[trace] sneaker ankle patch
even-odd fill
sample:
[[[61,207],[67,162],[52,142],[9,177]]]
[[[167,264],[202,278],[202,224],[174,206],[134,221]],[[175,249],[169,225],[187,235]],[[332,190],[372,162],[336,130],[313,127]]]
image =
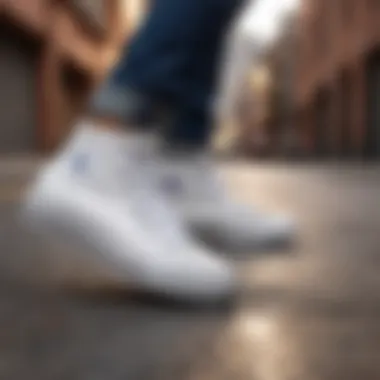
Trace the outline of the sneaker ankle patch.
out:
[[[90,156],[84,153],[78,153],[72,158],[71,165],[72,172],[77,175],[82,176],[89,172],[90,165]]]
[[[184,185],[181,179],[179,178],[171,177],[167,177],[162,179],[161,184],[161,188],[167,195],[175,197],[179,197],[182,196],[185,190]]]

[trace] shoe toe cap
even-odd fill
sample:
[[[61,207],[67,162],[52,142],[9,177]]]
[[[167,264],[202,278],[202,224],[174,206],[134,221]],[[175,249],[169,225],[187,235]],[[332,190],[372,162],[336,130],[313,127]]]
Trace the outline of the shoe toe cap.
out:
[[[250,220],[238,220],[228,223],[222,228],[220,230],[217,236],[223,245],[227,249],[235,251],[244,252],[252,250],[278,248],[281,246],[289,244],[294,238],[296,231],[296,226],[294,220],[292,218],[285,216],[272,216],[268,217],[264,217],[259,220],[253,218]]]
[[[184,254],[185,259],[174,259],[167,262],[151,271],[148,277],[148,286],[152,289],[175,298],[198,302],[215,302],[233,297],[237,288],[237,277],[233,266],[219,258],[209,257],[206,253],[200,252],[193,252]]]
[[[263,224],[262,229],[262,233],[267,235],[268,239],[272,238],[273,240],[282,239],[291,239],[295,235],[296,229],[296,225],[294,219],[288,216],[284,215],[280,215],[274,217],[268,218]]]
[[[209,296],[219,298],[231,296],[236,292],[237,288],[238,280],[236,272],[232,265],[232,264],[217,259],[202,266],[193,276],[193,281],[198,285],[200,290],[204,293],[206,297]]]

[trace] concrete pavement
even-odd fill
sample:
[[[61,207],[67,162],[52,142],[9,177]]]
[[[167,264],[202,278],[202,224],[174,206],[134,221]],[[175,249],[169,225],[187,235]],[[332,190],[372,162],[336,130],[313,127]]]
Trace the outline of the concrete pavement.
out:
[[[65,268],[56,259],[50,260],[54,249],[20,229],[15,217],[17,193],[1,199],[0,207],[0,379],[9,379],[152,380],[351,380],[378,380],[380,376],[380,202],[380,169],[375,167],[306,166],[232,164],[224,166],[222,170],[235,194],[253,204],[259,204],[269,209],[285,209],[294,213],[300,221],[301,233],[297,246],[292,251],[236,257],[245,286],[234,310],[194,310],[138,299],[129,294],[115,294],[107,296],[92,292],[87,295],[68,293],[55,285],[64,284],[64,279],[85,276],[85,267]]]

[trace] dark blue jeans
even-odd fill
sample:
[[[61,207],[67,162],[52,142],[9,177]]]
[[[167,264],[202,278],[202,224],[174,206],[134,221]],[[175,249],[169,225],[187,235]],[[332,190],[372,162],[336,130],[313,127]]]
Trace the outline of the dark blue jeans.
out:
[[[218,65],[225,36],[231,22],[244,0],[153,0],[150,11],[143,25],[131,43],[125,50],[120,61],[108,80],[96,95],[94,101],[94,107],[101,111],[102,108],[141,126],[156,125],[152,119],[160,113],[156,111],[165,109],[171,116],[165,124],[163,134],[169,143],[182,145],[197,146],[207,143],[212,129],[212,105],[218,72]]]

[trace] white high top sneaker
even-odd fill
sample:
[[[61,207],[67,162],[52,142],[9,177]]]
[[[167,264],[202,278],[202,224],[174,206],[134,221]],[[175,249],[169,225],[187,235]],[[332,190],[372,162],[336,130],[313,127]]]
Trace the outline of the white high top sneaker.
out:
[[[172,157],[163,161],[161,172],[159,180],[167,193],[171,196],[172,201],[176,203],[178,209],[186,222],[193,232],[207,242],[232,251],[247,251],[254,249],[274,248],[289,243],[295,234],[295,225],[292,219],[283,215],[270,215],[251,208],[247,205],[241,204],[231,199],[217,175],[216,169],[208,158],[201,156],[182,155]]]
[[[151,187],[149,157],[149,141],[142,142],[140,138],[128,137],[120,132],[104,131],[85,125],[77,131],[55,160],[44,168],[29,193],[25,203],[25,214],[33,226],[76,245],[86,257],[90,268],[95,261],[108,269],[111,277],[123,280],[140,290],[162,294],[186,300],[201,301],[217,301],[233,294],[235,284],[234,271],[229,264],[205,249],[196,245],[187,234],[158,191]]]

